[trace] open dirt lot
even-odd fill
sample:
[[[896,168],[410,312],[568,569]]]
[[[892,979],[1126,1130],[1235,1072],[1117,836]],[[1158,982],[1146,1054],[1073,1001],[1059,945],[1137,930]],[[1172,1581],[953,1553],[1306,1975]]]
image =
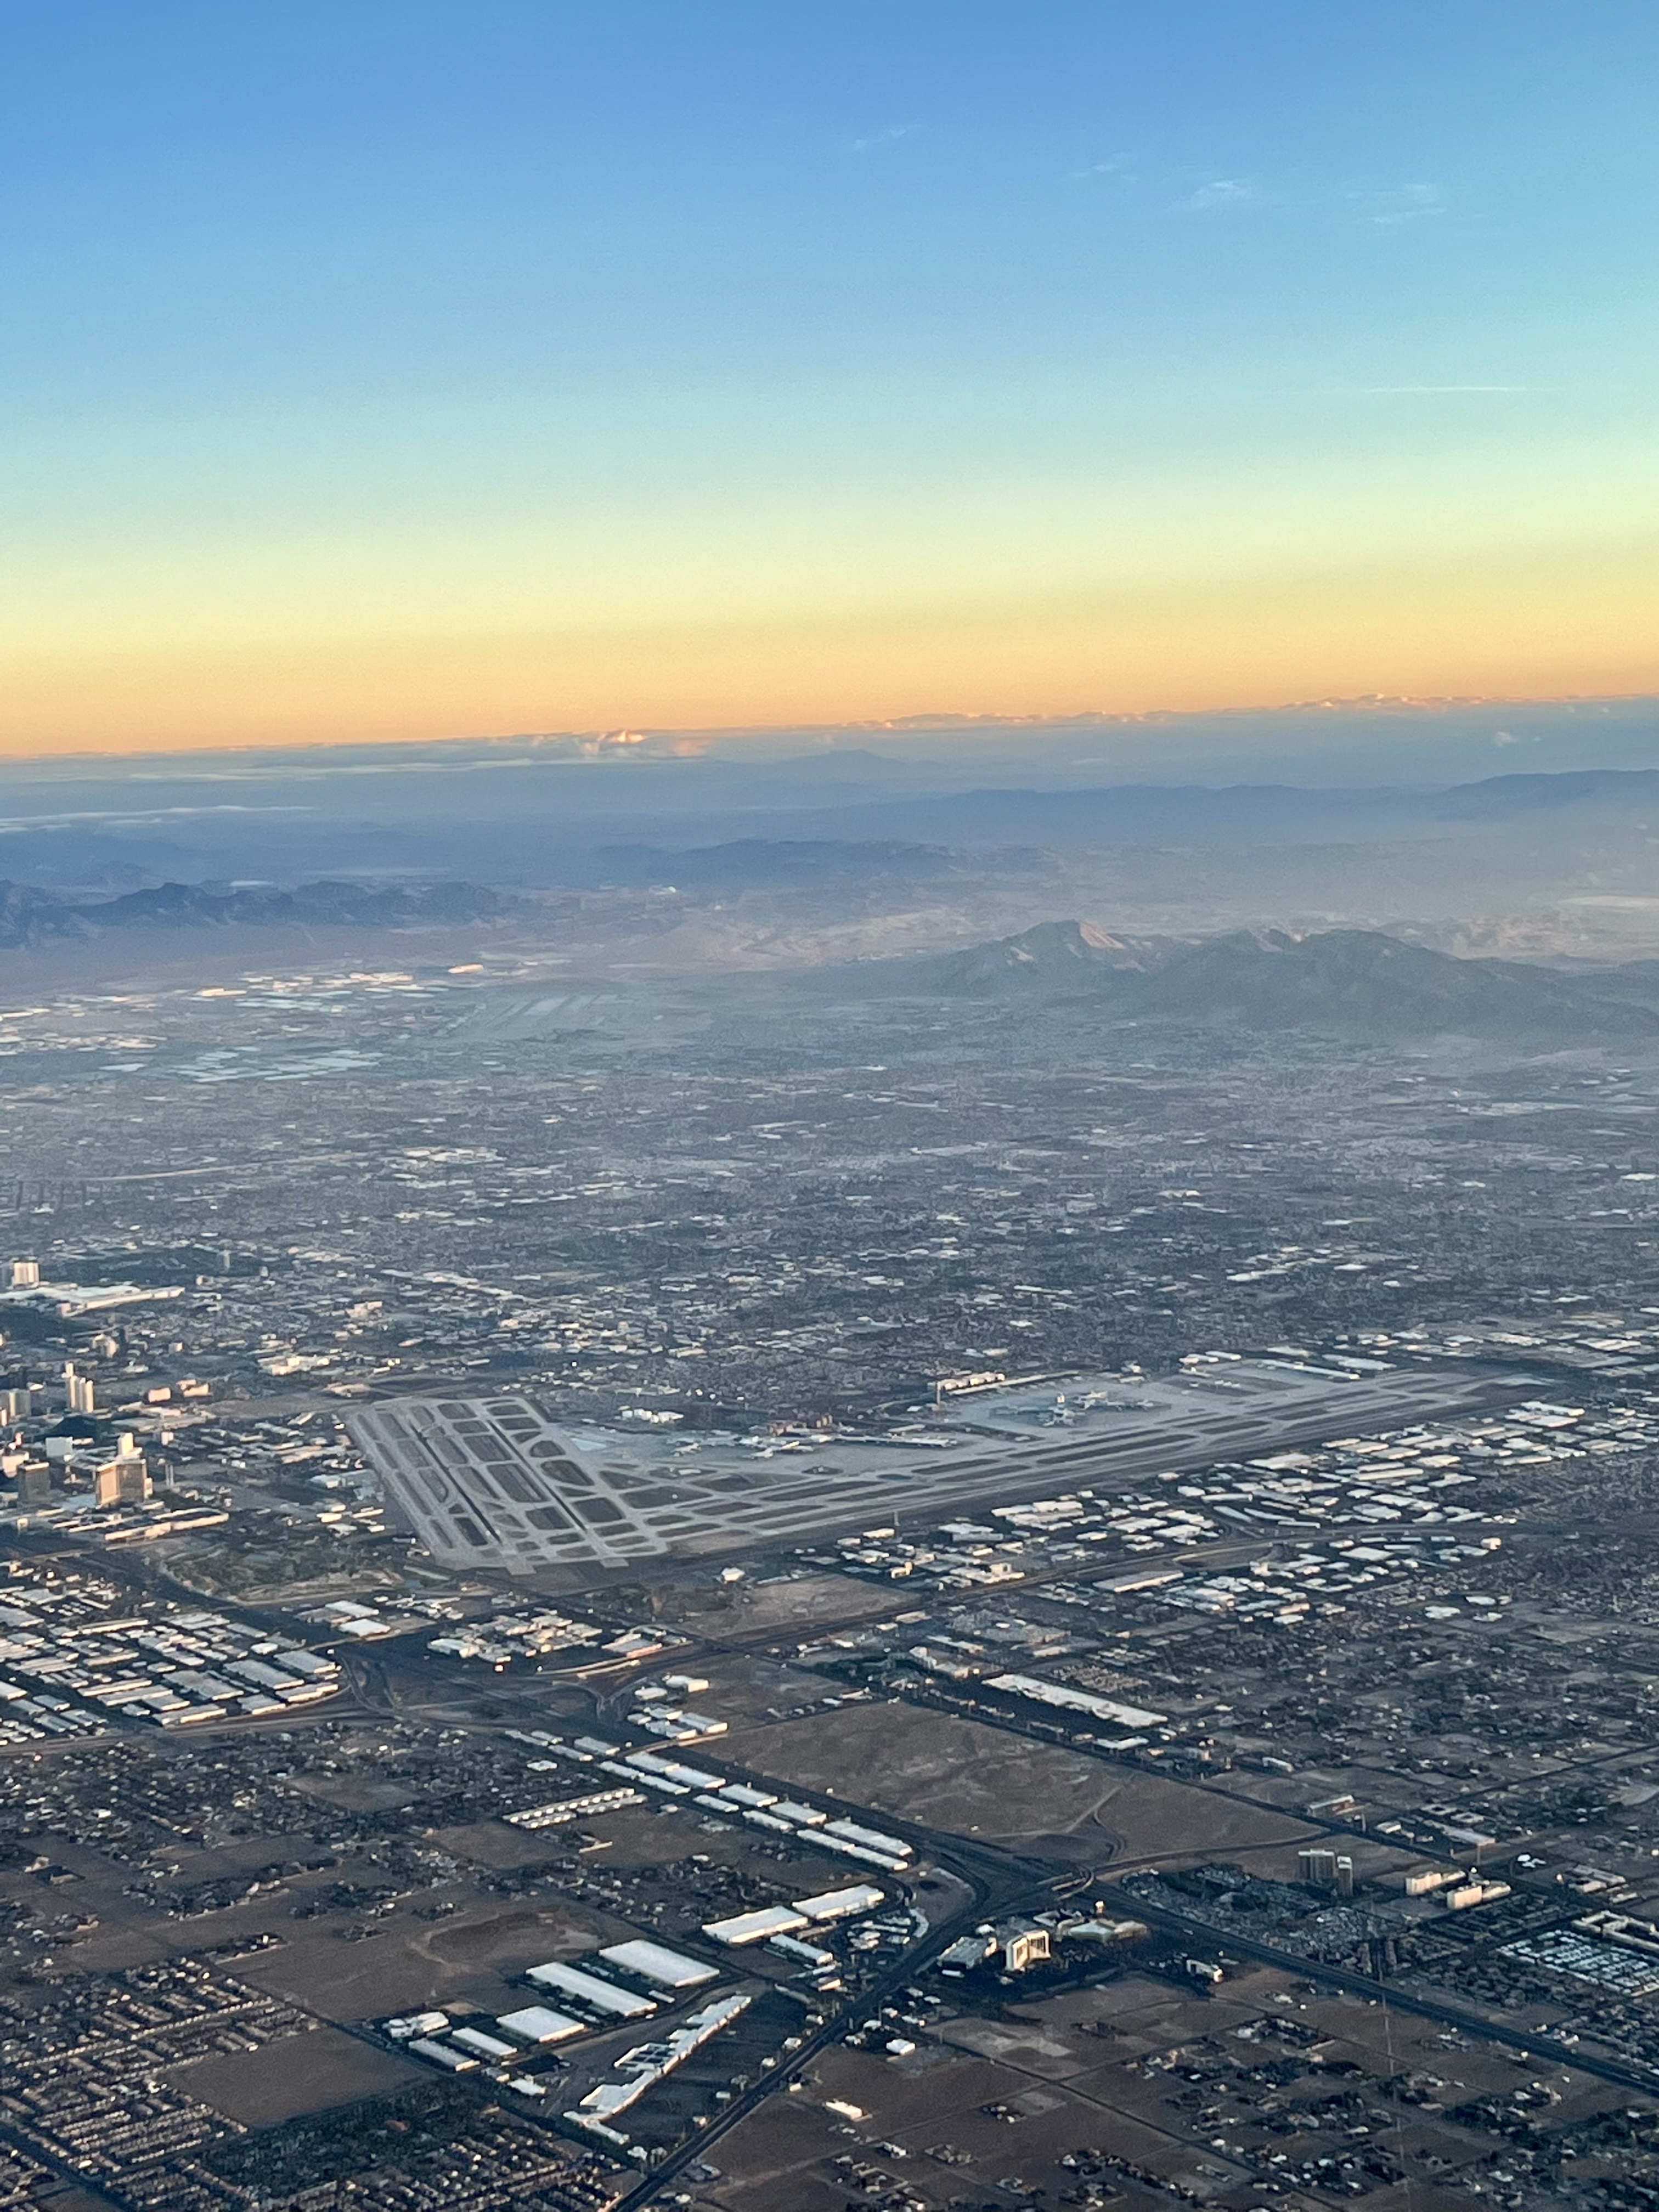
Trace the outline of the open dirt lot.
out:
[[[541,1911],[526,1905],[482,1908],[432,1924],[397,1915],[370,1940],[345,1943],[326,1928],[308,1926],[291,1935],[285,1949],[244,1961],[237,1970],[243,1978],[334,2020],[355,2023],[433,2005],[469,2003],[495,2013],[527,2000],[520,1976],[529,1964],[589,1948],[605,1923],[599,1917],[580,1917],[562,1910]]]
[[[1036,1745],[974,1722],[901,1705],[854,1705],[779,1727],[734,1729],[726,1741],[744,1764],[800,1786],[823,1789],[941,1829],[1007,1841],[1094,1865],[1245,1854],[1264,1871],[1294,1875],[1296,1847],[1315,1832],[1304,1820],[1269,1808],[1242,1804],[1205,1790],[1061,1749]]]
[[[1160,2178],[1159,2190],[1231,2212],[1261,2201],[1250,2186],[1251,2161],[1289,2145],[1297,2159],[1321,2157],[1347,2142],[1353,2112],[1321,2119],[1321,2106],[1364,2092],[1370,2133],[1412,2178],[1367,2197],[1382,2212],[1447,2212],[1472,2202],[1468,2185],[1498,2138],[1443,2118],[1441,2106],[1510,2091],[1540,2071],[1539,2060],[1465,2045],[1429,2023],[1265,1969],[1245,1972],[1212,1995],[1148,1972],[1115,1972],[1097,1985],[1026,2002],[1011,1997],[1000,2017],[949,2016],[906,2058],[836,2045],[815,2064],[799,2095],[769,2106],[718,2148],[722,2179],[704,2185],[697,2204],[737,2212],[840,2212],[860,2186],[855,2169],[888,2173],[933,2212],[961,2203],[971,2159],[970,2205],[988,2189],[1014,2202],[1064,2203],[1077,2178],[1060,2158],[1103,2150]],[[1246,2112],[1219,2117],[1237,2100],[1222,2083],[1229,2066],[1283,2063],[1291,2054],[1283,2088],[1260,2092],[1263,2112],[1312,2107],[1310,2129],[1264,2133]],[[1558,2118],[1620,2106],[1620,2092],[1554,2063],[1545,2065]],[[1419,2108],[1377,2101],[1381,2083],[1411,2070],[1434,2087],[1434,2101]],[[1122,2201],[1143,2201],[1132,2185]]]
[[[693,1634],[702,1634],[721,1642],[764,1635],[769,1631],[805,1633],[832,1621],[849,1621],[903,1610],[911,1601],[890,1589],[831,1574],[703,1589],[669,1588],[661,1595],[659,1618]]]
[[[221,2055],[176,2072],[178,2085],[229,2118],[254,2127],[271,2124],[302,2113],[325,2109],[365,2097],[393,2092],[426,2076],[416,2063],[397,2057],[333,2028],[321,2028],[310,2034],[281,2039],[253,2052]]]

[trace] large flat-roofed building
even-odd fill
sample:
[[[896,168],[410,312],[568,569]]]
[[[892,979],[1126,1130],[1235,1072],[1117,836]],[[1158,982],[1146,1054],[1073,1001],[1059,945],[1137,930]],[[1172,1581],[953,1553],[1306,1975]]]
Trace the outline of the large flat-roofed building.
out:
[[[838,1890],[794,1900],[794,1910],[812,1922],[823,1923],[872,1911],[884,1902],[885,1892],[868,1884],[857,1884]]]
[[[645,1939],[635,1939],[602,1948],[598,1954],[602,1960],[621,1972],[665,1990],[675,1991],[693,1988],[718,1978],[716,1969]]]
[[[586,2033],[582,2021],[546,2006],[531,2005],[496,2017],[496,2024],[504,2033],[529,2045],[540,2046],[565,2041]]]
[[[554,1960],[530,1969],[526,1978],[539,1988],[557,1992],[592,2012],[617,2021],[640,2018],[657,2010],[657,2000],[626,1990],[605,1979]]]
[[[743,1948],[781,1935],[791,1935],[810,1924],[806,1914],[781,1905],[761,1908],[703,1925],[703,1933],[714,1941],[731,1948]]]

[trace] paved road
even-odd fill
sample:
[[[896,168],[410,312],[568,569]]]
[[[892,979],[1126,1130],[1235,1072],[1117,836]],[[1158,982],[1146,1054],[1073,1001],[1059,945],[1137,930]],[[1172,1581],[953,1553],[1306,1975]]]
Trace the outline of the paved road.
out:
[[[893,1966],[832,2014],[793,2052],[781,2055],[778,2066],[764,2074],[673,2151],[618,2203],[613,2212],[634,2212],[653,2203],[685,2167],[702,2159],[713,2143],[750,2116],[767,2098],[777,2093],[860,2021],[878,2011],[953,1942],[980,1920],[1054,1904],[1055,1893],[1053,1875],[1047,1881],[1021,1887],[1011,1882],[998,1892],[988,1888],[977,1893],[974,1902],[936,1928]]]
[[[1511,2027],[1480,2013],[1396,1983],[1385,1981],[1219,1929],[1203,1920],[1135,1899],[1134,1916],[1190,1942],[1195,1955],[1239,1954],[1298,1976],[1374,2000],[1394,2009],[1454,2027],[1475,2038],[1565,2066],[1650,2096],[1659,2092],[1659,2069],[1597,2057],[1556,2044],[1547,2034]]]

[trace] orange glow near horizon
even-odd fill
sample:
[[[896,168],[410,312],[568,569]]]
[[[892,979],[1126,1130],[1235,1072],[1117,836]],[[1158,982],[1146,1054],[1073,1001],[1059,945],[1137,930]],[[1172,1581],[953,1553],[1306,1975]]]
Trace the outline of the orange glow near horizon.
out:
[[[688,732],[872,722],[937,713],[1032,717],[1272,707],[1298,699],[1364,696],[1540,698],[1628,696],[1659,689],[1659,656],[1640,648],[1646,619],[1639,565],[1625,544],[1580,548],[1574,562],[1523,555],[1486,561],[1474,576],[1434,567],[1173,586],[1057,591],[1051,599],[910,605],[887,616],[861,610],[813,621],[797,617],[479,631],[401,626],[399,634],[161,642],[61,656],[15,656],[0,729],[0,756],[9,757],[423,740],[511,732],[641,727]]]

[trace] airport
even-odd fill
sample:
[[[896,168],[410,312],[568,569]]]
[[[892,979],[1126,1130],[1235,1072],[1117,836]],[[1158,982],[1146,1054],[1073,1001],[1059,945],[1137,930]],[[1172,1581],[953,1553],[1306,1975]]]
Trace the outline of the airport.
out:
[[[410,1398],[383,1401],[352,1413],[349,1427],[381,1483],[385,1497],[441,1565],[546,1577],[560,1588],[576,1589],[652,1561],[712,1558],[861,1528],[873,1518],[896,1523],[975,1506],[1012,1504],[1076,1486],[1122,1487],[1153,1474],[1327,1439],[1357,1425],[1393,1425],[1514,1394],[1524,1377],[1411,1369],[1357,1374],[1279,1358],[1198,1354],[1173,1376],[1152,1380],[1101,1375],[986,1386],[884,1437],[690,1439],[555,1423],[528,1397]]]

